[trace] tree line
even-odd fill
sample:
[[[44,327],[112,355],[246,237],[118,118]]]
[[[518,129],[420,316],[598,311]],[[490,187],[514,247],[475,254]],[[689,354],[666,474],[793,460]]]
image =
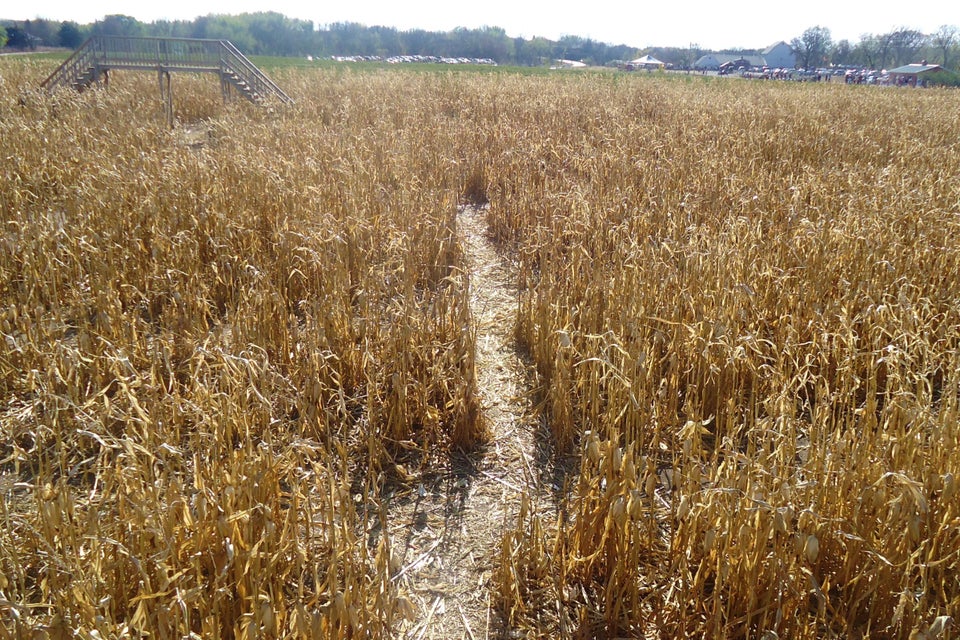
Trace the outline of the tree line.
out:
[[[955,69],[960,61],[960,29],[954,25],[943,25],[930,35],[904,26],[883,34],[864,34],[856,44],[844,39],[834,41],[828,28],[819,26],[809,28],[790,43],[796,54],[798,67],[811,68],[831,65],[858,66],[873,69],[891,68],[925,60],[931,64],[938,64],[947,69]]]
[[[510,37],[501,27],[459,28],[444,33],[418,29],[404,30],[382,26],[367,26],[355,23],[338,23],[317,27],[310,21],[289,18],[273,11],[234,15],[207,15],[192,20],[158,21],[145,23],[124,15],[109,15],[91,24],[83,25],[68,21],[63,22],[41,19],[4,23],[9,48],[28,49],[44,46],[75,48],[91,35],[114,35],[224,39],[232,41],[241,51],[254,55],[295,56],[373,56],[422,55],[450,57],[489,58],[501,64],[536,65],[551,59],[574,59],[596,64],[633,57],[638,49],[625,45],[611,45],[588,38],[565,36],[556,41],[540,37],[526,38]]]
[[[461,28],[443,32],[344,23],[316,26],[310,21],[289,18],[275,11],[234,15],[209,15],[190,20],[143,22],[126,15],[109,15],[91,24],[41,19],[22,21],[0,21],[0,48],[33,49],[41,46],[76,48],[90,35],[116,35],[229,39],[244,52],[255,55],[296,56],[391,56],[414,55],[477,58],[489,58],[501,64],[534,65],[557,59],[579,60],[593,65],[610,65],[648,53],[679,68],[689,67],[702,55],[710,51],[693,44],[688,47],[654,47],[639,49],[622,44],[614,45],[569,34],[556,41],[541,37],[526,38],[510,37],[501,27]],[[903,26],[884,34],[864,34],[858,42],[832,39],[829,28],[810,27],[790,43],[797,55],[797,65],[806,68],[834,65],[853,65],[878,69],[925,59],[952,69],[960,62],[960,31],[956,26],[945,25],[929,35]],[[721,53],[758,54],[758,50],[740,49]]]

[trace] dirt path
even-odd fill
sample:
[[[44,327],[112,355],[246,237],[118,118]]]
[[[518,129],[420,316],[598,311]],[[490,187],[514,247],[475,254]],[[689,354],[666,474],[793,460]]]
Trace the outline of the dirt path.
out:
[[[445,473],[419,487],[408,517],[396,518],[397,528],[391,532],[395,551],[399,551],[403,562],[399,578],[419,609],[416,622],[405,629],[404,638],[419,639],[433,638],[478,640],[500,634],[496,617],[490,606],[490,579],[500,541],[506,528],[514,526],[522,492],[536,496],[534,420],[529,406],[526,367],[515,350],[513,332],[517,293],[512,265],[502,258],[487,239],[482,212],[467,206],[459,213],[458,226],[470,275],[470,305],[477,332],[477,372],[484,416],[491,432],[489,444],[479,453],[454,458]]]

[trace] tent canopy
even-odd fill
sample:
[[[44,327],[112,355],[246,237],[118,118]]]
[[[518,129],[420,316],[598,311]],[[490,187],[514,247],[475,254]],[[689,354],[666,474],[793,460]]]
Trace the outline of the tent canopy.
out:
[[[665,64],[663,62],[649,55],[646,55],[629,62],[635,66],[662,66]]]

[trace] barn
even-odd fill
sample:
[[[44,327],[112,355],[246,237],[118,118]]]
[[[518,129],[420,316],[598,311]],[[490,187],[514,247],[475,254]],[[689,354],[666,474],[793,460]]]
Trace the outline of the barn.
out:
[[[796,56],[791,46],[785,42],[781,41],[771,45],[764,50],[762,54],[765,61],[766,65],[772,69],[778,68],[785,69],[793,69],[796,65]]]
[[[698,70],[718,70],[722,67],[744,68],[763,67],[765,64],[763,57],[753,55],[723,54],[711,53],[703,56],[694,63],[694,68]]]
[[[711,53],[704,55],[694,63],[694,68],[698,70],[717,70],[731,67],[735,69],[739,67],[753,68],[758,67],[767,67],[771,69],[790,69],[795,68],[796,64],[795,54],[791,46],[785,42],[781,41],[771,45],[764,50],[761,55],[747,55]]]

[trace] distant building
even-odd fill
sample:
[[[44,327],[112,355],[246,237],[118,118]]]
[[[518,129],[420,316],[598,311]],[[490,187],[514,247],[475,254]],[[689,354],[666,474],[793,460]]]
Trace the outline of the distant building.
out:
[[[723,54],[710,53],[703,56],[694,63],[694,68],[698,70],[719,70],[722,68],[731,68],[736,69],[741,67],[745,68],[762,67],[765,65],[764,57],[751,55]]]
[[[581,61],[573,60],[561,59],[557,59],[550,69],[576,69],[585,68],[588,66]]]
[[[785,42],[781,41],[770,46],[763,51],[762,55],[767,66],[772,69],[778,68],[787,69],[795,68],[796,64],[796,58],[795,53],[790,45]]]
[[[702,56],[694,62],[693,67],[698,70],[717,70],[722,63],[718,55],[719,54],[707,54]]]
[[[938,71],[944,70],[940,65],[928,65],[925,61],[919,64],[909,64],[904,66],[889,70],[890,84],[898,85],[917,86],[918,83],[922,84],[925,75]]]
[[[749,68],[791,69],[796,67],[796,60],[794,51],[787,43],[780,41],[766,48],[761,55],[747,55],[711,53],[703,56],[694,63],[694,68],[700,70],[711,70]]]
[[[665,67],[665,63],[649,55],[646,55],[630,61],[626,63],[625,68],[629,70],[647,69],[645,70],[662,69]]]

